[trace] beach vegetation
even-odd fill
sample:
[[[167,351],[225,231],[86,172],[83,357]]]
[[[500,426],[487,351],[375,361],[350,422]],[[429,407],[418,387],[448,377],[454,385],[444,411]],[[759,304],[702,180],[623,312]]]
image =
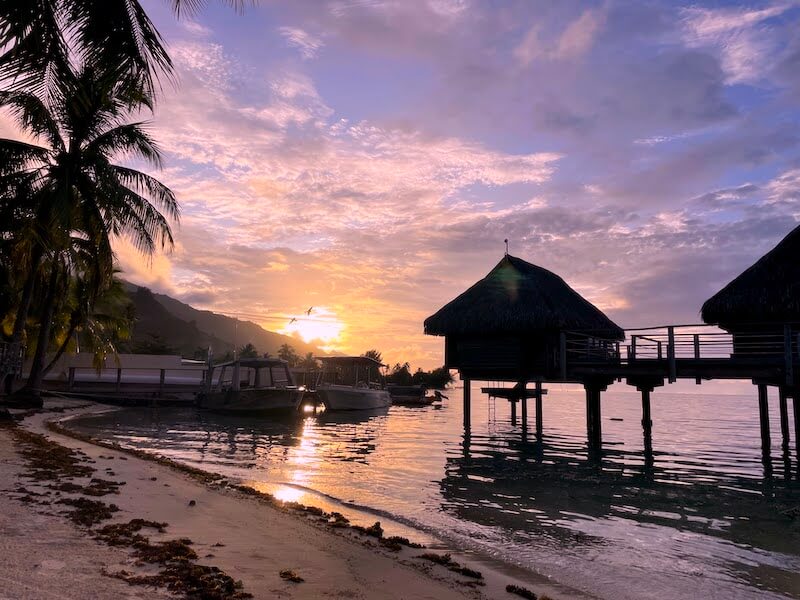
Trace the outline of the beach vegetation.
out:
[[[282,360],[284,360],[288,363],[289,367],[295,367],[299,365],[300,359],[296,351],[293,346],[292,346],[287,343],[283,343],[278,350],[277,356]]]
[[[253,344],[248,342],[238,350],[237,355],[240,358],[258,358],[261,356],[258,351]]]
[[[381,352],[375,349],[371,349],[366,351],[363,355],[365,357],[370,358],[374,360],[379,363],[382,363],[383,361]]]
[[[169,249],[174,245],[170,220],[177,221],[180,212],[173,191],[149,174],[115,162],[115,158],[137,159],[157,170],[162,164],[160,150],[147,131],[145,123],[133,120],[137,98],[142,94],[128,85],[99,79],[95,70],[85,66],[63,81],[60,95],[50,96],[30,91],[8,91],[0,93],[0,104],[11,112],[21,133],[34,141],[0,139],[0,156],[4,158],[0,176],[0,210],[14,215],[15,230],[3,240],[27,267],[20,289],[11,341],[21,343],[34,296],[40,300],[37,307],[39,316],[30,374],[25,392],[37,395],[44,375],[46,353],[53,342],[53,320],[74,279],[80,278],[86,291],[81,296],[91,304],[112,285],[115,272],[112,239],[124,236],[146,256],[158,249]],[[92,312],[81,308],[75,313],[76,317]]]

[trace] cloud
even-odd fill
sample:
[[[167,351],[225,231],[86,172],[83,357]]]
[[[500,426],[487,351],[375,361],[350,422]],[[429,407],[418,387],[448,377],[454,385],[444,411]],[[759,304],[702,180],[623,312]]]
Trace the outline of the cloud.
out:
[[[508,237],[512,253],[556,272],[625,326],[696,320],[701,302],[776,243],[797,222],[800,161],[795,69],[798,45],[790,40],[792,12],[775,5],[733,11],[700,5],[680,12],[670,3],[505,3],[487,8],[486,3],[433,0],[317,3],[297,0],[254,10],[252,28],[271,33],[261,46],[215,27],[213,40],[190,35],[172,44],[182,87],[158,104],[154,132],[168,153],[169,170],[161,176],[177,191],[184,212],[177,250],[149,275],[132,254],[122,257],[131,270],[181,297],[227,313],[246,307],[265,326],[278,330],[311,305],[323,307],[346,326],[335,347],[352,353],[378,347],[387,359],[431,367],[441,363],[441,339],[422,336],[422,320],[485,274],[501,257]]]
[[[736,8],[714,8],[690,7],[682,9],[686,43],[695,47],[709,47],[715,49],[720,54],[728,83],[756,82],[763,79],[770,69],[769,62],[780,42],[776,29],[765,23],[792,9],[792,3],[780,3],[760,9]]]
[[[539,21],[533,24],[514,50],[514,55],[523,66],[528,66],[535,60],[541,59],[552,60],[573,60],[579,58],[589,51],[595,38],[603,24],[605,16],[601,10],[587,9],[578,17],[567,25],[560,35],[554,40],[544,40],[543,26]]]
[[[286,40],[289,45],[298,49],[301,55],[304,59],[313,59],[324,45],[322,40],[299,28],[293,27],[280,27],[279,32]]]

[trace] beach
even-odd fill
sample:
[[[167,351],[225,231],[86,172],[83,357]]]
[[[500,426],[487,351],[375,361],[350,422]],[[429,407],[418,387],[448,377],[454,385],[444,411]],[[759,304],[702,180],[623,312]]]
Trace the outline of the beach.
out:
[[[476,598],[506,596],[505,586],[518,581],[485,572],[480,579],[418,557],[427,550],[382,543],[379,537],[344,526],[330,526],[331,519],[317,511],[297,508],[291,510],[270,499],[192,472],[55,433],[46,426],[49,421],[82,411],[98,410],[96,406],[69,408],[47,402],[45,411],[29,415],[19,425],[0,427],[0,472],[5,485],[0,498],[0,528],[2,532],[0,573],[7,598],[146,598],[169,596],[166,589],[151,582],[176,583],[162,573],[174,563],[143,560],[141,546],[123,543],[143,534],[149,549],[169,540],[187,541],[177,549],[197,556],[190,563],[219,569],[226,577],[216,576],[221,589],[225,580],[234,584],[225,595],[196,597],[315,598]],[[72,505],[58,502],[82,498],[119,507],[110,517],[88,525],[73,525],[63,513]],[[76,454],[66,471],[32,466],[20,450],[39,443],[57,444],[45,447],[45,457],[61,447]],[[127,538],[98,534],[106,525],[131,523],[133,519],[164,525],[163,530],[147,526]],[[98,490],[108,494],[87,496],[76,489]],[[459,568],[469,571],[472,565],[461,561]],[[144,586],[142,577],[152,577]]]

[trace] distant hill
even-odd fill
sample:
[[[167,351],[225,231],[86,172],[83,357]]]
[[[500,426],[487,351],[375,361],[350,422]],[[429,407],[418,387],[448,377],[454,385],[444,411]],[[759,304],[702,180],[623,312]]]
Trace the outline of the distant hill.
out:
[[[216,356],[220,356],[234,349],[234,340],[239,347],[251,342],[259,352],[277,355],[279,347],[285,343],[291,345],[300,356],[310,352],[319,355],[325,355],[323,351],[296,338],[269,331],[250,321],[238,320],[238,332],[236,319],[209,311],[199,310],[172,297],[154,292],[146,288],[126,283],[126,289],[134,305],[136,317],[132,338],[128,345],[133,349],[160,343],[172,347],[181,355],[190,358],[211,345]]]

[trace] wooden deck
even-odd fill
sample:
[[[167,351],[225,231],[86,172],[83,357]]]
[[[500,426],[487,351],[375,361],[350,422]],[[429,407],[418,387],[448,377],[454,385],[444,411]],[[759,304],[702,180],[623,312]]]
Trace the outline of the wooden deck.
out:
[[[542,371],[522,367],[509,369],[507,365],[493,369],[490,363],[474,369],[460,368],[461,379],[465,380],[464,407],[464,425],[470,427],[470,380],[484,380],[497,383],[480,389],[483,393],[512,402],[512,420],[516,422],[516,403],[522,402],[523,427],[527,426],[527,399],[536,399],[537,416],[536,429],[541,433],[543,383],[578,383],[586,388],[586,415],[589,446],[597,450],[602,444],[601,394],[614,382],[624,382],[640,391],[642,403],[642,423],[646,451],[652,452],[651,392],[656,388],[686,378],[698,384],[715,379],[748,380],[756,385],[763,450],[768,455],[771,439],[768,406],[768,386],[778,388],[781,434],[784,450],[790,442],[788,399],[794,400],[794,430],[797,453],[800,457],[800,326],[794,323],[781,326],[770,324],[762,329],[756,324],[751,325],[747,333],[734,336],[716,327],[703,324],[691,324],[625,330],[625,343],[596,337],[590,332],[569,331],[561,333],[553,368]],[[514,387],[500,387],[499,382],[514,382]],[[536,389],[526,388],[528,382],[536,382]]]

